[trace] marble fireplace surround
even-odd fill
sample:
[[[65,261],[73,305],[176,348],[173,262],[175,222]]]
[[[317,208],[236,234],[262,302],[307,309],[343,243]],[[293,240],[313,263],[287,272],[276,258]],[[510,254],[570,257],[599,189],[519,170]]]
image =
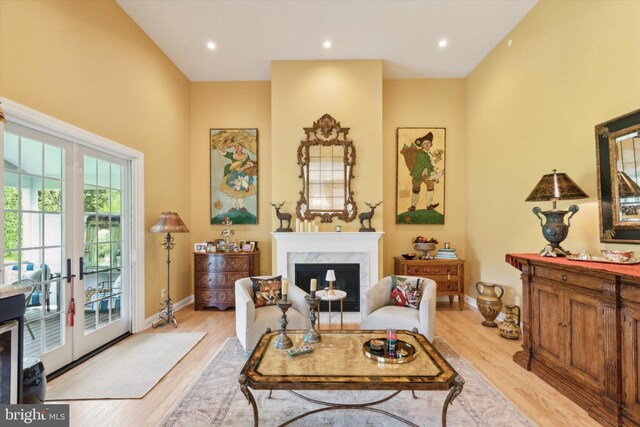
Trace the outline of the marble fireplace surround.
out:
[[[360,265],[360,296],[379,280],[379,241],[383,232],[320,232],[316,233],[274,232],[272,234],[276,243],[276,274],[285,277],[295,284],[295,264],[300,263],[308,264],[321,263],[356,263]]]

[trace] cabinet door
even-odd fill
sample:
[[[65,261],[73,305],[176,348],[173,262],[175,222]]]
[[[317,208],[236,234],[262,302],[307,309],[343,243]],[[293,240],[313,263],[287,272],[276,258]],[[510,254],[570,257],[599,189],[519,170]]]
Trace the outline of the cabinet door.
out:
[[[537,358],[543,359],[560,367],[564,364],[563,349],[564,345],[564,332],[563,328],[564,316],[564,312],[563,293],[554,287],[535,281],[532,285],[532,302],[531,306],[533,318],[531,329],[532,327],[533,346]]]
[[[604,354],[602,338],[602,308],[597,299],[584,295],[571,292],[565,292],[566,317],[563,326],[566,330],[565,365],[568,373],[575,376],[599,390],[603,390],[604,366]]]
[[[640,309],[625,307],[622,312],[623,317],[622,330],[622,344],[623,398],[625,406],[636,415],[636,422],[640,422],[640,377],[638,372],[640,360],[639,356],[640,350]]]

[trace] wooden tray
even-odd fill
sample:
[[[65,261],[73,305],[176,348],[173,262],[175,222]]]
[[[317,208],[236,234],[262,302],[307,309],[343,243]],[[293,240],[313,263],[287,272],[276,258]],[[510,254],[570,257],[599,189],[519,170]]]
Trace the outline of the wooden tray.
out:
[[[414,346],[402,340],[397,340],[397,354],[405,352],[407,354],[401,357],[394,358],[387,356],[386,342],[386,338],[376,338],[385,342],[384,350],[378,352],[370,348],[370,339],[363,344],[363,352],[365,356],[373,360],[384,363],[397,364],[407,363],[414,360],[417,356],[418,352]]]
[[[597,257],[591,257],[588,259],[580,258],[576,255],[567,255],[567,259],[574,261],[592,262],[603,263],[613,264],[626,265],[631,265],[640,264],[640,259],[635,259],[633,258],[626,261],[621,261],[621,262],[609,260],[605,258]]]

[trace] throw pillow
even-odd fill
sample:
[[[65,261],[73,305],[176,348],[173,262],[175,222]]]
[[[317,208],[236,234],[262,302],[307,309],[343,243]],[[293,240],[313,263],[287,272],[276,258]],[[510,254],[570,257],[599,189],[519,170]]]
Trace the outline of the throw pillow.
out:
[[[420,279],[411,279],[399,276],[391,276],[392,281],[392,285],[390,297],[390,305],[403,306],[419,309],[422,293],[422,283]]]
[[[277,277],[264,278],[251,277],[253,292],[253,300],[256,307],[261,307],[267,305],[275,305],[281,294],[281,276],[275,276]]]

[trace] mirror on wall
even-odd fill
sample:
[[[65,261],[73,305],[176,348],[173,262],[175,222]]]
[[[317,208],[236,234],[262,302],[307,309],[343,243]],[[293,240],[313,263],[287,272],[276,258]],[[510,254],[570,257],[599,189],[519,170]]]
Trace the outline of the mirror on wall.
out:
[[[600,241],[608,242],[640,243],[640,109],[595,126],[598,161],[600,228]]]
[[[324,114],[320,119],[313,123],[313,127],[303,128],[306,136],[298,146],[297,157],[302,183],[302,189],[296,207],[297,218],[311,220],[319,217],[321,222],[330,223],[334,217],[349,223],[355,218],[357,211],[351,188],[351,181],[353,177],[353,167],[355,163],[355,148],[352,141],[346,137],[350,128],[344,128],[330,114]]]

